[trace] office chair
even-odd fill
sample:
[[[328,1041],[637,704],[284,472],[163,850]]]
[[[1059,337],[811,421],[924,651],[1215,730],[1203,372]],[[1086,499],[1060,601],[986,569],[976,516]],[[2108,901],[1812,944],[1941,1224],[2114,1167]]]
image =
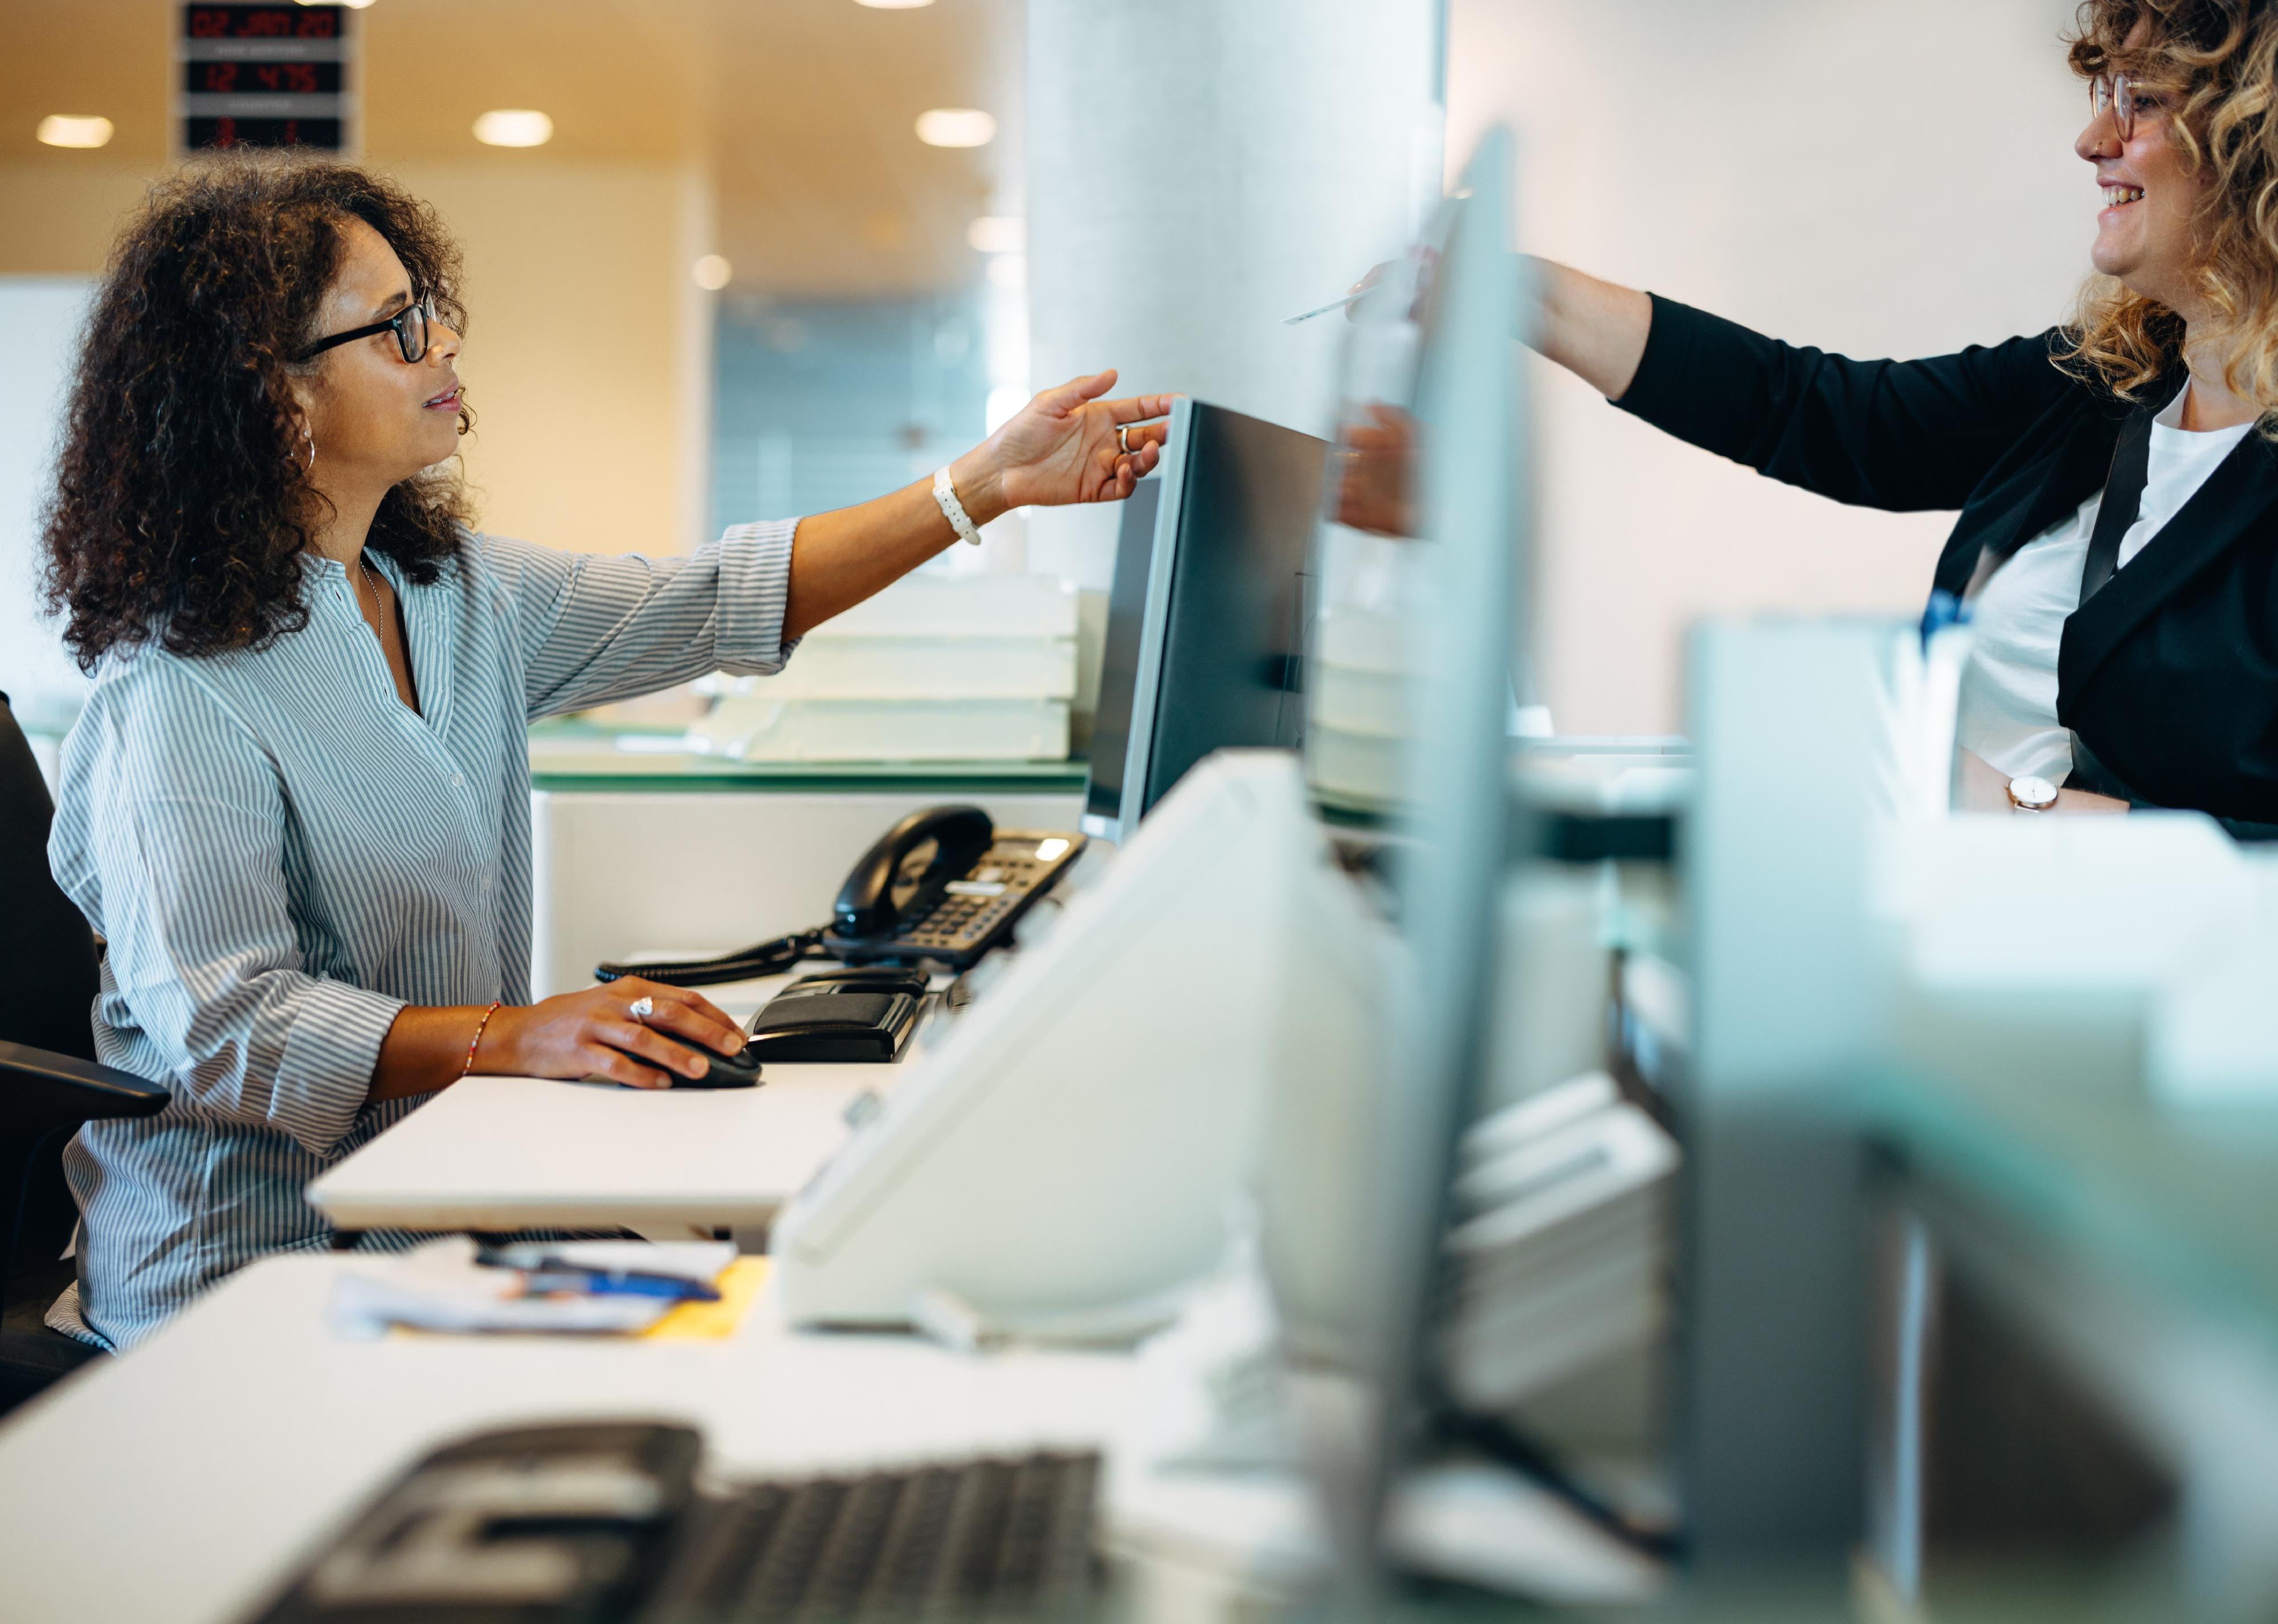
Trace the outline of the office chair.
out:
[[[45,1327],[47,1307],[75,1278],[75,1263],[61,1258],[77,1216],[60,1165],[63,1147],[82,1122],[155,1115],[170,1098],[164,1086],[96,1062],[89,1014],[98,982],[96,946],[85,920],[53,882],[45,853],[53,808],[37,764],[4,693],[0,695],[0,894],[10,901],[0,921],[0,1240],[5,1297],[0,1299],[0,1414],[93,1358],[97,1351]]]

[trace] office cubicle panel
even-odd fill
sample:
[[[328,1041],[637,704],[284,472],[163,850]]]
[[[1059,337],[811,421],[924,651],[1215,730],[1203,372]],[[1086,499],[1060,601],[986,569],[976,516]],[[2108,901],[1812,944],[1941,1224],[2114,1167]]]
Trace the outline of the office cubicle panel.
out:
[[[1415,424],[1418,524],[1396,555],[1411,579],[1400,594],[1420,656],[1406,693],[1397,750],[1395,892],[1404,960],[1385,1015],[1388,1041],[1369,1133],[1350,1174],[1355,1202],[1366,1206],[1365,1236],[1342,1315],[1282,1266],[1273,1283],[1284,1311],[1323,1331],[1341,1322],[1368,1329],[1347,1347],[1324,1346],[1321,1361],[1364,1396],[1340,1427],[1319,1428],[1308,1442],[1341,1569],[1357,1596],[1367,1596],[1404,1554],[1388,1547],[1392,1488],[1411,1459],[1433,1369],[1446,1218],[1457,1137],[1472,1108],[1491,1027],[1489,1001],[1507,833],[1506,732],[1520,556],[1527,547],[1525,432],[1511,349],[1510,142],[1501,130],[1484,140],[1457,194],[1405,264],[1399,282],[1361,312],[1364,322],[1421,325],[1412,395],[1388,401],[1375,381],[1349,378],[1339,416],[1347,422],[1373,402],[1395,407]],[[1301,1140],[1315,1129],[1285,1122],[1284,1131]]]

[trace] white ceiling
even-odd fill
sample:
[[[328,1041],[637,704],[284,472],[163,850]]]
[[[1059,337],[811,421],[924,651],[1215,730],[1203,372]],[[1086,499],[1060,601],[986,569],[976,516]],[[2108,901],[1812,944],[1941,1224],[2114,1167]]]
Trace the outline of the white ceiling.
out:
[[[940,0],[921,10],[875,10],[849,0],[378,0],[355,16],[363,36],[364,157],[376,164],[455,162],[520,166],[625,162],[692,164],[710,172],[720,201],[720,247],[735,266],[738,288],[789,295],[860,296],[963,286],[980,276],[980,259],[964,240],[973,217],[1019,204],[1021,0]],[[164,0],[5,0],[11,44],[0,60],[0,163],[43,168],[154,167],[165,162],[172,33],[180,9]],[[918,113],[935,106],[980,106],[998,118],[998,139],[984,149],[936,149],[918,142],[912,129]],[[480,111],[499,106],[540,108],[554,119],[555,139],[543,149],[501,152],[474,142],[470,125]],[[32,131],[45,112],[99,113],[114,120],[118,135],[101,154],[61,152],[38,145]]]

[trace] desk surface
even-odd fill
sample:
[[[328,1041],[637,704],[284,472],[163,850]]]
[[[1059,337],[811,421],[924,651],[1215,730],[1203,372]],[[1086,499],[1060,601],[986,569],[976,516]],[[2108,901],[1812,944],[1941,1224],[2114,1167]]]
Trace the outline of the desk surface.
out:
[[[335,1341],[323,1326],[333,1279],[356,1259],[333,1254],[267,1259],[233,1277],[134,1352],[74,1376],[0,1427],[0,1610],[9,1619],[219,1620],[241,1617],[394,1473],[437,1443],[477,1428],[607,1416],[677,1421],[703,1428],[711,1461],[731,1476],[849,1469],[994,1452],[1104,1445],[1131,1400],[1137,1372],[1130,1358],[1098,1353],[1021,1352],[968,1357],[902,1337],[805,1336],[785,1330],[764,1298],[733,1339],[711,1344],[563,1338],[397,1338],[365,1344]]]
[[[625,1226],[652,1235],[764,1224],[843,1144],[850,1130],[844,1114],[858,1095],[888,1086],[899,1068],[876,1065],[768,1065],[758,1089],[641,1091],[611,1085],[506,1076],[473,1076],[455,1084],[310,1184],[308,1199],[340,1228],[432,1229]],[[703,989],[726,1012],[743,1020],[790,977],[775,977]]]

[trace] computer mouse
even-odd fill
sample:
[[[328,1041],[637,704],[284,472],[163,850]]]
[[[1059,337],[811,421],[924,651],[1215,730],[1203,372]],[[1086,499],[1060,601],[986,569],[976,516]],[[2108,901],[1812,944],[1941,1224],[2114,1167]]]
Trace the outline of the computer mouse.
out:
[[[692,1077],[677,1073],[671,1074],[674,1088],[738,1088],[757,1086],[761,1080],[761,1065],[746,1049],[732,1058],[661,1031],[656,1034],[667,1041],[703,1055],[708,1062],[707,1073],[702,1077]]]

